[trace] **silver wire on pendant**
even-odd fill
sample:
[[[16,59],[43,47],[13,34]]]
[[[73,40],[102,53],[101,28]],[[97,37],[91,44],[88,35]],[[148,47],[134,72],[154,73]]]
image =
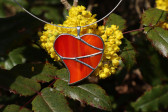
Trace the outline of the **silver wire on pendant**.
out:
[[[68,27],[56,25],[43,20],[31,13],[27,10],[15,0],[12,0],[17,4],[26,12],[33,17],[39,20],[40,21],[45,23],[48,24],[59,27],[64,28],[78,28],[76,27]],[[80,27],[84,28],[82,27],[87,27],[97,23],[103,20],[107,17],[112,13],[113,13],[116,8],[121,4],[122,0],[120,0],[116,6],[106,15],[102,18],[97,21],[87,25],[83,26]]]

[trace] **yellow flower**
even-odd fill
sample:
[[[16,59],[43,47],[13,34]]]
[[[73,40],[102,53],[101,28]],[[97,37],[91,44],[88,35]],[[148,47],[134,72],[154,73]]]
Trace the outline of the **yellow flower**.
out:
[[[99,35],[103,40],[105,44],[104,54],[102,60],[98,66],[98,67],[94,73],[96,75],[103,79],[108,77],[112,74],[115,74],[117,68],[121,59],[117,54],[117,53],[120,50],[119,45],[122,43],[121,40],[123,37],[122,31],[118,30],[118,26],[114,25],[112,25],[109,27],[102,26],[98,26],[97,23],[85,28],[81,28],[81,30],[80,34],[82,35],[87,33],[91,33]],[[58,35],[63,34],[61,33],[66,33],[74,35],[77,35],[77,29],[71,28],[67,29],[58,27],[48,24],[47,23],[44,27],[45,32],[44,30],[42,33],[39,33],[40,37],[40,40],[42,48],[44,48],[54,60],[55,61],[61,61],[57,54],[55,52],[53,47],[54,41]],[[65,22],[64,20],[63,24],[58,24],[61,26],[71,27],[84,26],[92,23],[96,21],[97,21],[95,17],[97,15],[92,15],[91,12],[85,10],[87,9],[83,6],[78,6],[76,7],[72,7],[69,11],[69,16],[67,16]]]
[[[168,11],[168,0],[156,0],[156,8],[163,10]],[[168,22],[163,22],[165,23],[159,23],[158,26],[162,26],[161,27],[168,30]],[[167,18],[168,20],[168,17]]]
[[[156,0],[156,8],[161,9],[163,10],[168,11],[168,0]]]

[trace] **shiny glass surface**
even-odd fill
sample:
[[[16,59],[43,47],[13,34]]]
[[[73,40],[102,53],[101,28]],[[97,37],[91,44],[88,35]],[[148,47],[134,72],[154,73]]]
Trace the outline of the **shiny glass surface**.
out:
[[[81,40],[71,35],[65,34],[64,35],[60,35],[56,40],[54,44],[54,47],[56,52],[62,59],[64,63],[68,69],[70,74],[70,77],[69,84],[72,84],[82,80],[83,79],[90,75],[98,65],[102,57],[103,53],[104,46],[103,42],[101,38],[95,35],[90,34],[84,35],[79,38],[83,39]],[[82,57],[80,56],[88,56],[86,57],[80,58]],[[97,53],[99,53],[95,55],[91,55],[94,54]],[[98,48],[100,49],[95,49]],[[81,63],[82,62],[84,63]]]

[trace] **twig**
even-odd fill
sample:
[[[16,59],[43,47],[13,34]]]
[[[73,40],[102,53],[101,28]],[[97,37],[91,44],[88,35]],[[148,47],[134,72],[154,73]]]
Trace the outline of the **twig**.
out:
[[[67,0],[61,0],[62,4],[64,5],[67,10],[68,10],[72,7],[71,6],[68,2]]]
[[[41,92],[37,92],[37,93],[38,94],[33,97],[27,102],[22,106],[20,107],[20,111],[21,110],[25,107],[30,103],[31,103],[31,100],[32,102],[37,95],[41,95]],[[49,85],[48,87],[50,87],[55,83],[57,79],[60,79],[56,77],[54,77],[54,81],[50,84]]]
[[[47,86],[50,87],[55,83],[57,79],[60,79],[56,77],[54,77],[54,81],[50,84]]]
[[[73,5],[74,6],[76,7],[78,4],[78,0],[74,0]]]
[[[144,30],[144,28],[140,28],[140,29],[133,30],[125,32],[122,33],[124,34],[131,33],[132,32]]]
[[[92,10],[94,6],[94,0],[90,0],[89,3],[87,10],[89,11],[93,11]]]
[[[33,101],[38,94],[34,96],[22,106],[21,106],[19,110],[21,111],[21,110]]]
[[[140,18],[141,16],[141,12],[139,4],[140,4],[140,0],[136,0],[135,5],[137,6],[135,7],[137,12]]]
[[[145,0],[146,3],[145,4],[147,9],[151,8],[151,5],[149,0]]]

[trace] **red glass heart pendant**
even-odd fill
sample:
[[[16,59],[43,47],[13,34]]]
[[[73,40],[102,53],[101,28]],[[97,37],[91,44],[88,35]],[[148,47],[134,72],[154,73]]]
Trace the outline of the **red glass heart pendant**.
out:
[[[87,34],[80,36],[75,37],[75,36],[67,34],[61,34],[63,35],[59,35],[55,41],[54,46],[54,48],[56,52],[60,57],[66,66],[69,71],[70,76],[69,80],[69,84],[73,84],[78,82],[88,77],[97,67],[102,58],[104,49],[104,45],[103,40],[99,36],[92,34]]]

